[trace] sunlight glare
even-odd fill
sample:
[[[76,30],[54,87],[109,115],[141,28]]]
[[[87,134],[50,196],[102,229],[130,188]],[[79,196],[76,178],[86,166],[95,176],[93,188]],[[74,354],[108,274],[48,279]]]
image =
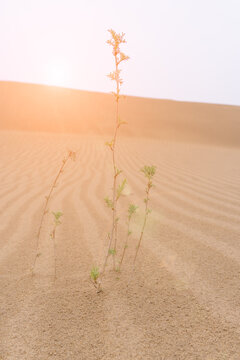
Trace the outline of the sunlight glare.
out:
[[[49,85],[60,86],[65,87],[63,86],[67,86],[70,78],[70,73],[68,64],[62,60],[56,60],[48,63],[46,67],[45,76],[45,83]]]

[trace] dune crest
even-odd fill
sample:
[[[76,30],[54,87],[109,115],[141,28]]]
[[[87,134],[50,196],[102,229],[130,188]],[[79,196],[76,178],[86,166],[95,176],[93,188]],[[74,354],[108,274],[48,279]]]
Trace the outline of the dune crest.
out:
[[[97,93],[50,86],[11,82],[0,82],[0,129],[65,133],[94,134],[113,134],[113,120],[115,109],[112,94]],[[194,142],[208,144],[239,147],[240,121],[240,107],[223,105],[183,102],[167,100],[152,99],[127,96],[120,103],[120,117],[129,124],[121,129],[121,135],[153,138],[157,139],[175,141]]]

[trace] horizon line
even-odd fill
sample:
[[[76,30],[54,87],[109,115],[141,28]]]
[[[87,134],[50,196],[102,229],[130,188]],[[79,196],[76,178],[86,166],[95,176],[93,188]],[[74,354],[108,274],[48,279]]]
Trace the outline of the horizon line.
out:
[[[122,94],[122,96],[138,98],[143,99],[150,99],[160,101],[165,101],[180,102],[184,103],[201,104],[212,105],[223,106],[236,107],[240,107],[240,105],[234,104],[220,103],[212,102],[196,101],[186,100],[182,100],[167,98],[159,98],[148,96],[141,96],[129,94]],[[92,90],[86,90],[78,88],[69,87],[56,85],[42,83],[28,82],[12,80],[0,80],[0,84],[2,82],[9,83],[13,83],[30,85],[41,86],[52,87],[69,90],[93,93],[109,95],[113,92],[107,92]]]

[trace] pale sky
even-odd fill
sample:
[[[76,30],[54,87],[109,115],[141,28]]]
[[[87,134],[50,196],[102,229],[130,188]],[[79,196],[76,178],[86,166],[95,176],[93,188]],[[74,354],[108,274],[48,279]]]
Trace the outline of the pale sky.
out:
[[[16,81],[32,83],[47,84],[92,91],[109,92],[113,90],[113,84],[105,75],[113,70],[114,66],[111,48],[105,43],[109,36],[106,29],[112,28],[118,32],[125,32],[127,43],[121,48],[131,59],[122,66],[122,76],[124,80],[122,92],[129,95],[190,101],[221,103],[240,105],[240,0],[96,0],[0,0],[0,80]]]

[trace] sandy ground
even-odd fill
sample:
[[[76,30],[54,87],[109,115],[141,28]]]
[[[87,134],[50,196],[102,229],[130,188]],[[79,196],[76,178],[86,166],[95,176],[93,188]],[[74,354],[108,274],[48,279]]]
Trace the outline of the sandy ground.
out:
[[[89,280],[91,266],[101,264],[107,243],[106,236],[110,228],[110,210],[105,207],[103,198],[111,193],[111,169],[110,154],[104,143],[108,138],[103,136],[32,133],[1,131],[0,136],[0,311],[0,360],[45,360],[49,359],[68,360],[129,360],[171,360],[175,359],[240,360],[240,221],[240,185],[240,148],[183,142],[160,141],[151,139],[123,137],[119,140],[118,163],[128,181],[128,187],[120,207],[119,246],[117,251],[121,252],[125,235],[126,210],[129,202],[139,204],[139,210],[134,220],[133,233],[121,274],[113,272],[110,260],[103,284],[104,291],[98,295]],[[54,251],[49,234],[52,228],[51,215],[45,217],[38,250],[36,248],[36,237],[45,197],[68,149],[77,151],[76,162],[68,162],[49,205],[49,211],[63,211],[62,225],[58,227],[56,235],[56,264],[57,280],[53,282],[54,262]],[[138,169],[147,163],[157,165],[157,173],[151,199],[151,212],[135,272],[131,275],[131,263],[143,216],[144,178]],[[30,275],[36,251],[40,253],[37,260],[35,277]]]

